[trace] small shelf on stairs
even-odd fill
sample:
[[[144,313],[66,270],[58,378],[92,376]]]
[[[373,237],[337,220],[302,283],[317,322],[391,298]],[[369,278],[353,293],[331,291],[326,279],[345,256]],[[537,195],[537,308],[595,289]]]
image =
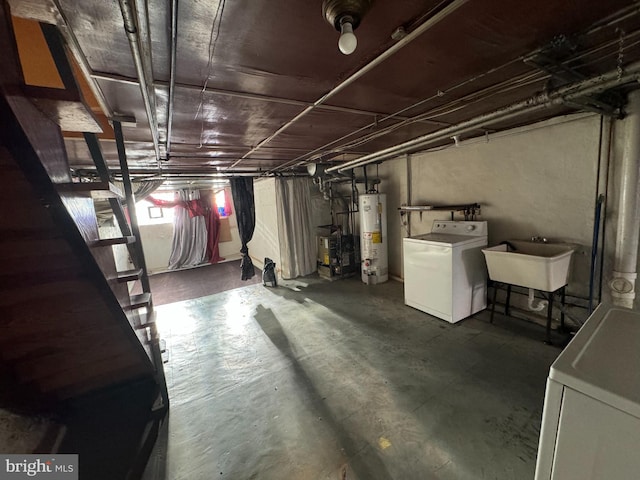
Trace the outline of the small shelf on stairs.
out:
[[[89,245],[95,247],[103,247],[121,244],[130,244],[135,242],[136,240],[135,236],[126,236],[122,237],[116,237],[112,238],[102,239],[95,240],[90,242]]]
[[[143,269],[135,269],[119,272],[118,271],[117,281],[120,283],[126,283],[132,281],[139,280],[143,273]]]
[[[57,185],[58,191],[90,196],[94,199],[100,199],[117,198],[124,199],[124,196],[120,189],[110,182],[75,182],[59,184]]]

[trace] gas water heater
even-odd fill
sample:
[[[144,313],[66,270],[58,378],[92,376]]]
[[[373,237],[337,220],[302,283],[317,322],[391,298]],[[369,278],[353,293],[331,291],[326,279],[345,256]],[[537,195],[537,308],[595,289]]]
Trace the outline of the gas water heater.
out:
[[[388,245],[386,211],[386,194],[370,193],[359,196],[361,260],[361,279],[366,284],[376,284],[388,281]]]

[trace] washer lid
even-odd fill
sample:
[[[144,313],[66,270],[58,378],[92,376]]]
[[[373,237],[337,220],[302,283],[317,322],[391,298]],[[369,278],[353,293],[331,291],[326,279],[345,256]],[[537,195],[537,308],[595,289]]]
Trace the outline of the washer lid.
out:
[[[640,418],[640,313],[634,311],[601,304],[594,312],[565,349],[551,366],[549,378],[602,402]]]
[[[405,238],[409,240],[419,241],[427,243],[453,247],[475,242],[486,243],[487,237],[470,236],[464,235],[441,233],[429,233],[427,234]]]

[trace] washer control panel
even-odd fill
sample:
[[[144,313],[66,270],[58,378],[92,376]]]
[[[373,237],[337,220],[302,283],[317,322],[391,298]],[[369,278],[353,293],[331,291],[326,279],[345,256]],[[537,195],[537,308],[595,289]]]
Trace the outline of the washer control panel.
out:
[[[437,220],[433,222],[431,233],[444,233],[457,235],[476,236],[487,236],[488,232],[487,221],[443,221]]]

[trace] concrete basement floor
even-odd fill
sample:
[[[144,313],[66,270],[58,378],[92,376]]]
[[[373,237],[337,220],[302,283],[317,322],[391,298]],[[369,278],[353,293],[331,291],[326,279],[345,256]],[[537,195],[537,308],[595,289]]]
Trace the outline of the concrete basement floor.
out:
[[[546,379],[549,367],[561,349],[543,344],[544,330],[539,326],[496,314],[496,324],[489,324],[487,311],[453,325],[403,305],[403,284],[396,282],[367,287],[356,278],[333,282],[311,277],[273,289],[255,285],[157,308],[157,322],[169,352],[169,362],[165,365],[171,400],[170,414],[149,462],[144,479],[176,480],[221,479],[300,480],[533,479]]]

